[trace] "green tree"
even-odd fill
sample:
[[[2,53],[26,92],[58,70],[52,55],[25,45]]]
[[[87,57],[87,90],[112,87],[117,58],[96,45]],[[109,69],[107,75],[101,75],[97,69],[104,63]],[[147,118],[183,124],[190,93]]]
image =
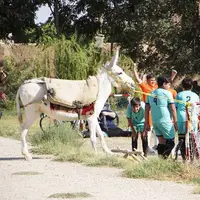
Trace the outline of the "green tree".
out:
[[[35,21],[34,23],[35,13],[38,8],[38,4],[35,2],[37,1],[27,0],[1,0],[0,3],[0,28],[1,26],[0,33],[0,38],[6,38],[9,33],[12,33],[16,42],[26,42],[27,40],[26,34],[25,30],[28,28],[32,28],[35,27]]]
[[[53,22],[55,25],[57,36],[60,37],[64,32],[65,34],[65,35],[69,37],[74,34],[73,23],[74,20],[76,16],[74,14],[74,1],[53,0],[52,0],[38,0],[42,6],[43,3],[43,5],[47,5],[50,9],[51,11],[51,15],[48,21],[49,22]]]
[[[100,56],[100,52],[95,49],[92,43],[86,46],[87,45],[82,45],[80,41],[78,40],[76,35],[73,35],[70,40],[66,39],[65,38],[64,36],[59,40],[55,43],[55,76],[58,78],[72,80],[82,80],[87,79],[89,75],[96,75],[98,69],[102,62],[103,56]]]

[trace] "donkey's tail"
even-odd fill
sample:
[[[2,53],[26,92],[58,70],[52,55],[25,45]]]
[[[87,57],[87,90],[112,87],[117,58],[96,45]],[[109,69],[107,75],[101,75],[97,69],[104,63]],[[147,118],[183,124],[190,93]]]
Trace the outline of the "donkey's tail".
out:
[[[20,107],[20,87],[17,92],[16,99],[16,105],[17,111],[18,119],[21,125],[23,121],[23,119]]]

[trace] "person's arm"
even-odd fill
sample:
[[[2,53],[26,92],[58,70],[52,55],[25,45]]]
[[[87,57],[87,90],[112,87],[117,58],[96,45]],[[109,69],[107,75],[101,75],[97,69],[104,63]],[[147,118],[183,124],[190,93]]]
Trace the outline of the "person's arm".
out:
[[[177,74],[177,71],[173,69],[171,73],[171,78],[170,76],[171,81],[173,81]]]
[[[137,83],[141,83],[142,81],[139,76],[136,68],[136,64],[134,64],[133,70],[133,74],[135,78]]]
[[[150,130],[149,117],[150,111],[150,107],[149,103],[146,103],[145,106],[145,131],[149,131]]]
[[[176,105],[175,105],[173,97],[171,93],[169,91],[168,102],[169,108],[171,113],[174,125],[175,131],[178,131],[177,118]],[[177,94],[176,100],[177,99],[179,98]]]
[[[146,78],[147,74],[143,74],[142,77],[142,82],[145,82],[146,80]]]
[[[133,123],[132,124],[132,120],[127,118],[128,122],[128,125],[131,127],[132,131],[131,137],[136,138],[137,134]]]
[[[169,106],[172,116],[172,117],[174,124],[175,131],[178,131],[177,118],[177,116],[175,104],[170,104]]]
[[[132,121],[132,108],[130,104],[129,104],[127,108],[126,115],[126,117],[128,121],[128,126],[131,127],[132,131],[132,135],[131,135],[134,139],[136,137],[136,133],[133,122]]]
[[[134,126],[131,119],[127,118],[128,122],[128,126],[131,127],[132,131],[134,128]]]

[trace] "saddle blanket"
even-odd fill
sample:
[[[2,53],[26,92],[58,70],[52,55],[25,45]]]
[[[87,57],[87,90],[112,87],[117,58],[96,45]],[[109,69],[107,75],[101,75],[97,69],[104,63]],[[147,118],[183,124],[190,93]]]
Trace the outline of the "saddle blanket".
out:
[[[67,80],[57,79],[45,78],[46,87],[47,87],[48,94],[47,96],[49,101],[55,104],[57,104],[65,106],[72,108],[81,108],[85,106],[89,105],[96,101],[98,93],[98,82],[97,77],[93,76],[91,76],[86,80]]]
[[[68,108],[60,105],[52,104],[51,102],[50,107],[53,110],[57,110],[64,111],[70,113],[76,113],[80,115],[81,116],[88,116],[88,117],[92,115],[94,112],[94,103],[91,104],[80,109],[72,108]]]

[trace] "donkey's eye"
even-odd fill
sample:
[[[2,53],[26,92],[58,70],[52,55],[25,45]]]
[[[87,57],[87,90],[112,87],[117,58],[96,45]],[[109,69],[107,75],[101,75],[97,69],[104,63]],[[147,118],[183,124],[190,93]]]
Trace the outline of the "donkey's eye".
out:
[[[121,72],[115,74],[120,75],[123,73]]]

